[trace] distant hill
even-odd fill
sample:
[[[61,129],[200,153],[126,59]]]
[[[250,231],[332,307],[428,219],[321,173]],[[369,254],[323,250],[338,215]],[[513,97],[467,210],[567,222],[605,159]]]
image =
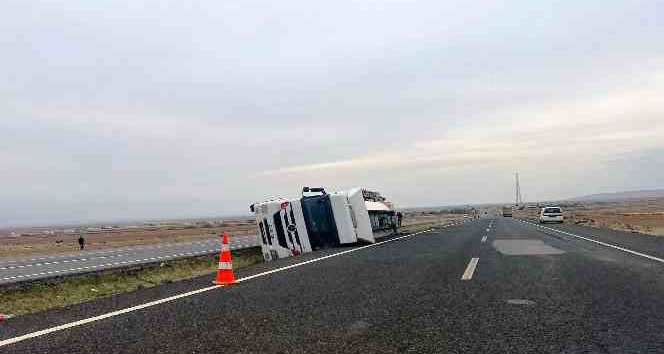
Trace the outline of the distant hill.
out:
[[[595,202],[598,201],[615,201],[635,199],[643,199],[660,198],[664,198],[664,189],[659,189],[657,190],[652,190],[632,191],[609,193],[604,193],[588,195],[574,198],[570,199],[572,201]]]

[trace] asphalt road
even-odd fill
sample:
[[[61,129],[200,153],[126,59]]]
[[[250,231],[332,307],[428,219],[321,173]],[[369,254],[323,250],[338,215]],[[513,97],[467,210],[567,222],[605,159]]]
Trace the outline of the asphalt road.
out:
[[[0,347],[0,351],[8,353],[195,353],[219,352],[240,353],[631,353],[664,353],[664,263],[509,218],[474,220],[462,225],[446,227],[362,249],[329,250],[242,269],[237,276],[243,280],[239,286],[213,289],[129,312]],[[159,299],[186,291],[208,286],[212,277],[202,277],[79,305],[16,318],[0,324],[0,341],[58,325]],[[277,270],[298,261],[301,265]],[[633,247],[649,246],[635,241]],[[346,253],[319,259],[340,251]],[[635,249],[646,254],[648,249]]]
[[[643,252],[660,258],[664,258],[664,237],[651,235],[635,233],[631,233],[612,230],[592,228],[578,225],[560,224],[550,224],[548,223],[540,226],[554,229],[586,236],[590,238],[609,243],[615,245]],[[526,221],[534,224],[538,224],[537,220],[533,219],[523,219]]]
[[[219,252],[221,246],[219,237],[214,239],[186,242],[157,244],[153,245],[118,248],[92,251],[84,251],[68,254],[51,255],[32,258],[7,260],[0,260],[0,284],[5,284],[89,272],[156,262],[165,260],[209,254]],[[238,249],[252,247],[258,245],[256,236],[234,236],[229,239],[231,249]]]

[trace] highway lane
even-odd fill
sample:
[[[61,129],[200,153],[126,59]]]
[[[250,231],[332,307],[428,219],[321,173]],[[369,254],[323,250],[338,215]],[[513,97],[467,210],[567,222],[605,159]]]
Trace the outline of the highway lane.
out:
[[[169,243],[78,252],[69,254],[62,254],[42,256],[23,259],[0,260],[0,284],[6,284],[88,272],[143,264],[199,255],[212,254],[220,250],[220,238],[185,242]],[[250,235],[230,236],[230,249],[239,249],[251,247],[258,245],[257,236]]]
[[[401,353],[405,352],[480,353],[663,353],[664,303],[664,267],[661,263],[589,242],[551,232],[516,220],[500,218],[493,220],[474,220],[463,225],[437,228],[433,231],[254,278],[234,287],[213,290],[2,347],[7,353],[146,352],[182,352],[195,353],[232,351],[241,353],[296,352]],[[56,310],[17,319],[0,328],[0,340],[81,317],[72,313],[76,306],[68,311]],[[123,303],[123,295],[77,307],[88,315],[97,315]],[[296,262],[291,258],[241,271],[241,278]],[[189,283],[192,287],[210,284],[208,276]],[[331,254],[331,251],[304,255],[299,261]],[[135,303],[140,291],[127,296]]]
[[[603,242],[649,254],[659,258],[664,258],[664,237],[651,235],[612,230],[593,228],[579,225],[561,224],[548,224],[539,225],[536,219],[522,219],[522,221],[528,222],[539,226],[581,235]]]

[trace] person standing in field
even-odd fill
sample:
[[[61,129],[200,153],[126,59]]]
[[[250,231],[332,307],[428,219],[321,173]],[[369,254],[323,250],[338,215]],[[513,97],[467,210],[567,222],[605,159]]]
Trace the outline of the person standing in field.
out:
[[[80,250],[84,250],[85,246],[85,240],[83,236],[81,234],[79,238],[78,237],[78,241],[80,248]]]

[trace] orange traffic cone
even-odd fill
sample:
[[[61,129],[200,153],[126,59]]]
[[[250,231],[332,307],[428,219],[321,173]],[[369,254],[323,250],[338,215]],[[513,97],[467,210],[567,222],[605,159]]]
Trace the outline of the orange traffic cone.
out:
[[[228,234],[224,233],[223,238],[222,247],[219,260],[217,273],[216,275],[216,279],[213,283],[217,285],[225,286],[226,285],[234,285],[239,283],[235,279],[232,267],[232,256],[229,247]]]

